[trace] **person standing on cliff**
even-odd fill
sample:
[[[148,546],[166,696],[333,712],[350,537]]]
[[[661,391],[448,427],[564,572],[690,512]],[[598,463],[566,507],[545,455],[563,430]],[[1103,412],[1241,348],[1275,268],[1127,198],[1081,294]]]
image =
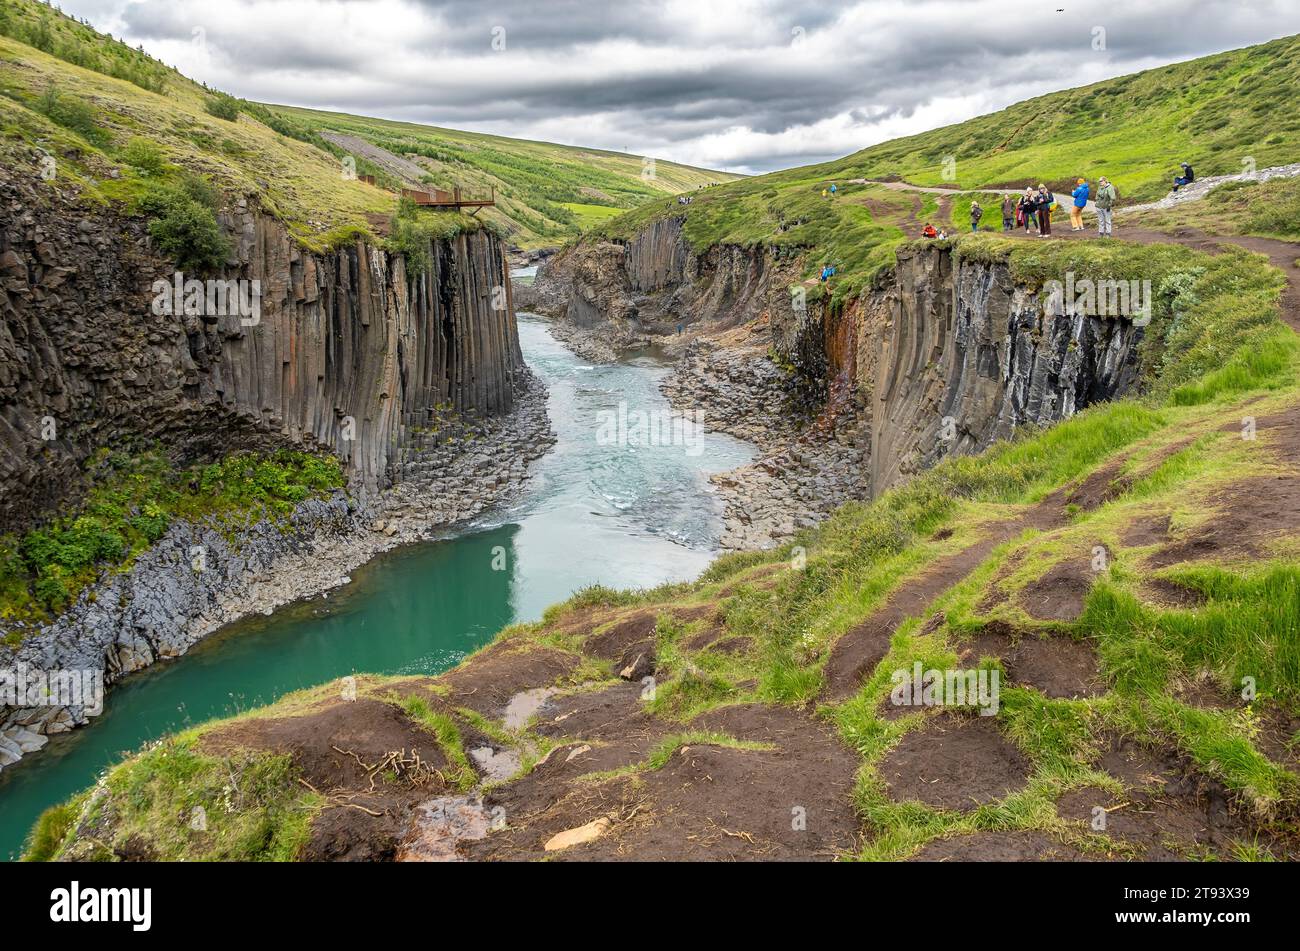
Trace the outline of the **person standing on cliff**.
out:
[[[1018,223],[1022,225],[1026,236],[1031,235],[1036,216],[1036,198],[1032,187],[1027,187],[1017,204]]]
[[[1004,198],[1001,204],[1003,231],[1005,233],[1010,233],[1015,226],[1017,214],[1017,200],[1015,195],[1008,193]]]
[[[1072,193],[1073,201],[1071,212],[1071,231],[1084,231],[1083,219],[1082,215],[1090,197],[1090,186],[1084,178],[1077,179],[1076,187]]]
[[[1055,201],[1054,195],[1048,190],[1045,184],[1040,183],[1034,204],[1037,218],[1040,237],[1051,237],[1051,216]]]
[[[1099,237],[1107,238],[1112,237],[1113,221],[1113,208],[1118,196],[1115,188],[1104,175],[1099,180],[1099,186],[1094,201],[1098,222],[1098,233]]]
[[[972,200],[970,210],[971,229],[973,233],[979,231],[979,223],[983,214],[982,208],[977,200]]]

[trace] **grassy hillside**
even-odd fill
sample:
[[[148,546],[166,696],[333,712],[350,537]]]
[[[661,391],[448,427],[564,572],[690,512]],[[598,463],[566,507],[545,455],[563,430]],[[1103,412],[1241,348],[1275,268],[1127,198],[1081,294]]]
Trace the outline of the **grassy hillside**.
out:
[[[121,201],[134,210],[159,182],[172,183],[185,172],[201,175],[229,195],[254,195],[309,248],[326,248],[362,230],[380,228],[396,208],[392,191],[349,178],[344,161],[347,153],[320,135],[322,129],[346,132],[410,154],[428,166],[428,183],[446,187],[461,185],[471,192],[495,187],[503,204],[477,221],[450,213],[437,213],[442,228],[477,227],[484,220],[524,246],[556,243],[579,232],[584,223],[669,193],[733,177],[656,161],[653,178],[643,179],[641,157],[244,102],[207,89],[152,58],[32,0],[6,0],[0,11],[0,159],[12,167],[38,170],[47,156],[55,160],[55,184],[75,189],[91,202]],[[362,158],[355,171],[376,173],[387,187],[400,184]]]
[[[697,250],[719,243],[764,244],[807,253],[809,275],[827,261],[840,269],[832,290],[837,299],[852,296],[893,256],[888,244],[912,235],[927,219],[946,226],[950,216],[963,228],[962,190],[1046,183],[1060,193],[1078,177],[1109,176],[1126,203],[1163,197],[1181,161],[1191,162],[1200,177],[1241,172],[1248,157],[1260,168],[1300,160],[1300,117],[1292,106],[1300,97],[1300,37],[1289,38],[1036,98],[966,122],[878,145],[833,162],[778,172],[709,189],[685,209],[671,202],[657,202],[600,226],[601,234],[626,236],[654,217],[686,215],[686,235]],[[878,185],[853,184],[854,179],[901,181],[953,190],[950,201],[928,194],[891,192]],[[986,228],[999,226],[991,197],[984,199]],[[835,197],[821,195],[832,182],[838,187]]]
[[[657,198],[695,190],[706,184],[735,180],[738,176],[656,160],[648,164],[641,156],[485,135],[407,123],[272,105],[273,112],[318,132],[337,132],[357,137],[421,166],[423,183],[449,190],[459,185],[467,195],[485,195],[494,187],[499,207],[483,212],[486,219],[497,223],[519,246],[555,245],[598,221]]]

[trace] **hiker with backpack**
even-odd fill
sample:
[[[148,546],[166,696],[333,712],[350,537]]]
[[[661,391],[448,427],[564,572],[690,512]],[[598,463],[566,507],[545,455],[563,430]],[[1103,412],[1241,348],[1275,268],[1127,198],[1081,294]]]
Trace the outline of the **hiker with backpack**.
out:
[[[982,208],[977,200],[972,200],[970,210],[971,229],[973,233],[979,231],[979,223],[983,214]]]
[[[1104,175],[1099,180],[1099,187],[1094,200],[1097,216],[1099,237],[1107,238],[1112,237],[1114,204],[1118,197],[1116,189]]]
[[[1047,188],[1045,184],[1040,183],[1034,203],[1040,237],[1049,237],[1051,233],[1051,214],[1055,204],[1055,197]]]
[[[1071,209],[1071,231],[1084,231],[1083,219],[1082,215],[1090,196],[1090,186],[1084,178],[1077,179],[1076,187],[1072,193],[1073,203]]]
[[[1001,204],[1003,231],[1005,233],[1010,233],[1013,229],[1015,225],[1017,216],[1017,200],[1015,194],[1007,194],[1004,198]]]

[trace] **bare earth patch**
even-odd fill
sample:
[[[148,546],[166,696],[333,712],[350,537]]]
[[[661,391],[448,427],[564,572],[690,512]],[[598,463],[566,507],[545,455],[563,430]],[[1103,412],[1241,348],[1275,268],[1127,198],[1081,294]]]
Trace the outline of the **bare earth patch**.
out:
[[[1060,843],[1039,832],[1026,830],[1010,832],[990,831],[961,835],[929,842],[909,859],[915,862],[1000,862],[1023,861],[1047,862],[1054,861],[1087,861],[1091,858],[1071,846]]]
[[[879,775],[887,786],[890,797],[896,801],[917,800],[938,809],[969,811],[983,804],[999,800],[1025,787],[1029,773],[1029,762],[1017,747],[1003,736],[993,718],[978,717],[962,718],[940,716],[924,729],[907,734],[881,761]]]

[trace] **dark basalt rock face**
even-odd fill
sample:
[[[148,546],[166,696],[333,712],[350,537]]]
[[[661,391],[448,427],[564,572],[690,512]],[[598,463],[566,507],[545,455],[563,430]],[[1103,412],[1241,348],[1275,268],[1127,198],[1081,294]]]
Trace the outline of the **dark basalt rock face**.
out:
[[[811,419],[827,406],[830,393],[851,390],[870,431],[870,447],[863,459],[872,496],[951,455],[977,452],[1026,425],[1047,426],[1067,418],[1088,405],[1123,395],[1139,383],[1138,345],[1144,332],[1129,319],[1086,316],[1044,301],[1040,289],[1016,285],[1005,263],[960,260],[953,249],[943,244],[900,248],[896,267],[863,295],[834,309],[822,299],[797,306],[803,265],[797,259],[760,247],[715,246],[698,255],[686,243],[679,218],[653,222],[628,242],[579,243],[555,256],[538,276],[553,315],[608,336],[615,347],[644,329],[668,334],[677,322],[698,323],[717,329],[763,317],[772,353],[784,372],[769,401]]]
[[[1038,289],[1014,285],[1004,264],[957,260],[949,248],[900,251],[893,282],[867,296],[862,309],[861,384],[872,393],[872,488],[876,494],[949,455],[978,452],[1026,425],[1047,426],[1067,418],[1088,405],[1122,396],[1137,385],[1140,373],[1138,346],[1144,330],[1129,320],[1070,313],[1043,300]]]
[[[241,449],[326,447],[342,457],[355,488],[372,491],[400,478],[402,449],[439,403],[479,414],[501,414],[512,407],[514,376],[522,366],[503,246],[493,234],[478,231],[434,242],[427,272],[408,277],[405,261],[363,241],[323,255],[303,251],[280,223],[242,200],[220,217],[234,247],[223,273],[185,276],[261,282],[260,322],[245,327],[238,316],[155,315],[153,283],[172,280],[176,268],[151,248],[144,222],[86,208],[45,183],[0,172],[0,466],[0,525],[19,529],[78,493],[82,462],[99,447],[158,442],[182,463]]]

